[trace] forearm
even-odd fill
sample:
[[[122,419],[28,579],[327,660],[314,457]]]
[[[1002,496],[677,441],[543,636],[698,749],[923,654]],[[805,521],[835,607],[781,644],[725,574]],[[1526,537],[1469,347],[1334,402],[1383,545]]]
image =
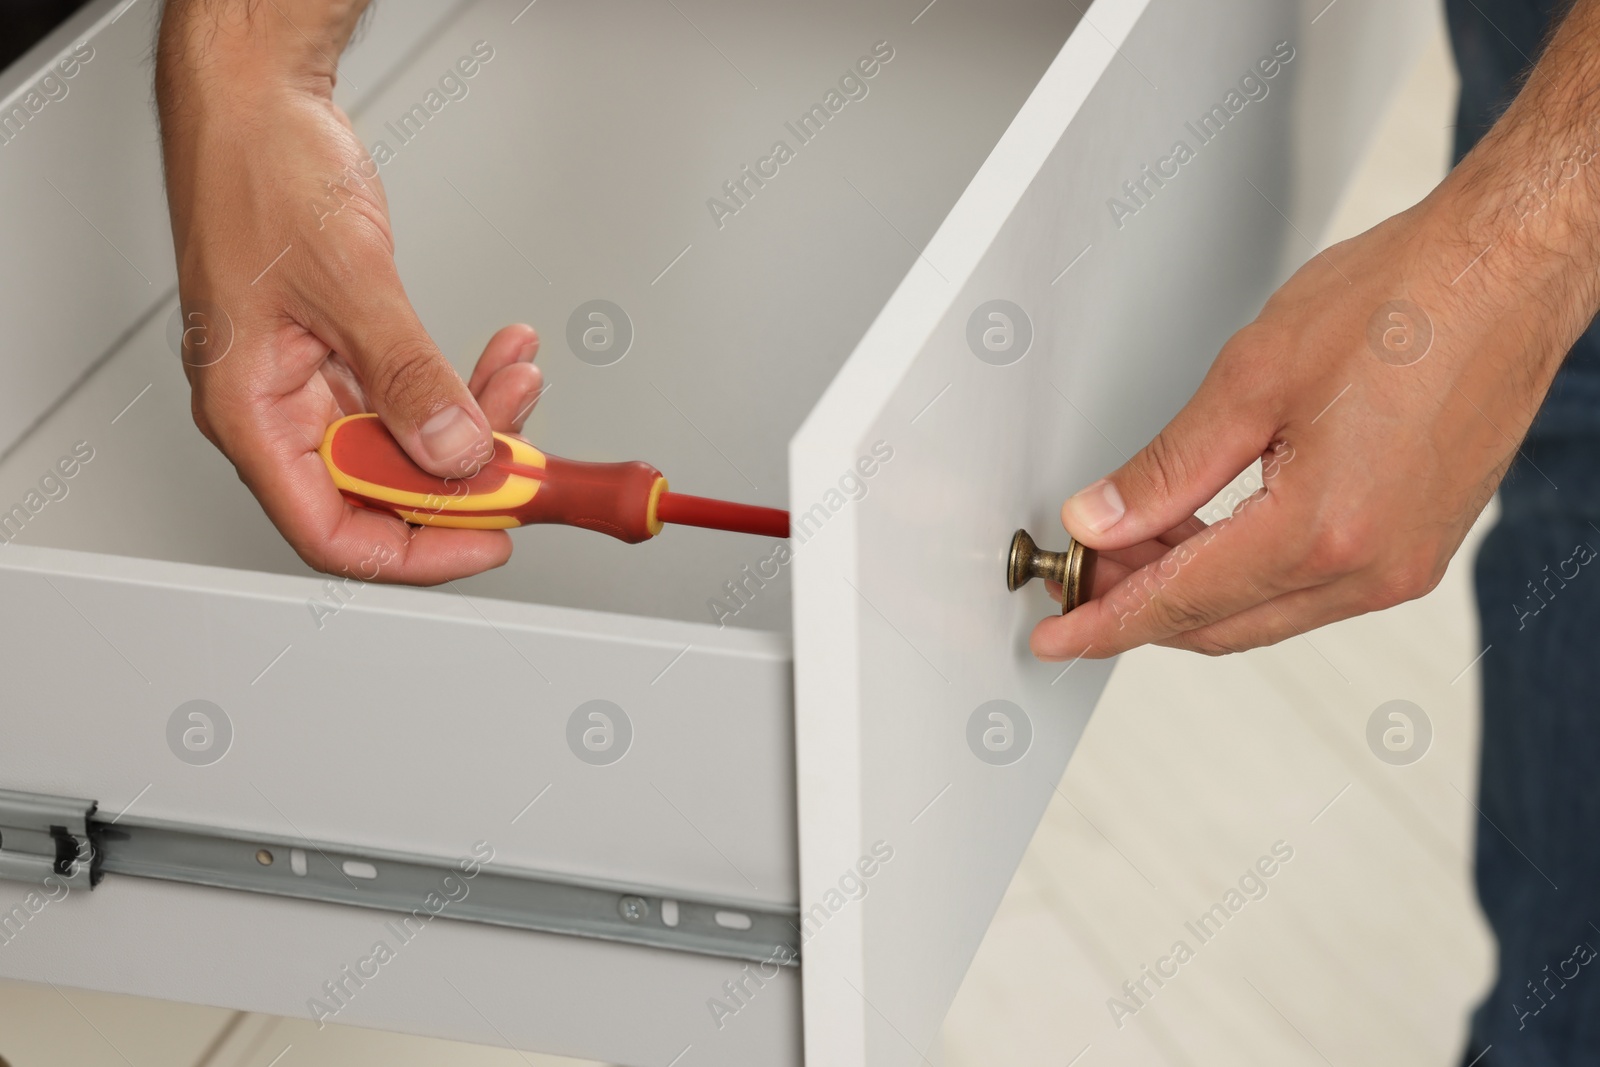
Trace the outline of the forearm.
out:
[[[1600,309],[1600,0],[1579,0],[1555,34],[1508,111],[1420,209],[1441,221],[1441,236],[1458,235],[1454,253],[1440,260],[1438,281],[1460,304],[1442,310],[1490,325],[1518,319],[1530,342],[1522,352],[1526,371],[1549,383],[1569,347]]]
[[[307,136],[315,139],[317,126],[344,123],[332,104],[338,57],[349,41],[369,0],[167,0],[157,46],[155,88],[162,138],[163,160],[175,245],[182,266],[188,253],[191,220],[206,198],[218,195],[219,161],[249,159],[262,139],[269,116],[302,115]],[[308,198],[317,199],[317,183],[327,176],[307,171]],[[252,182],[247,173],[239,181]]]
[[[163,13],[157,52],[157,92],[164,112],[169,105],[181,106],[181,93],[198,82],[226,92],[239,75],[297,83],[314,90],[330,91],[335,82],[337,59],[347,44],[370,0],[179,0],[168,0]]]

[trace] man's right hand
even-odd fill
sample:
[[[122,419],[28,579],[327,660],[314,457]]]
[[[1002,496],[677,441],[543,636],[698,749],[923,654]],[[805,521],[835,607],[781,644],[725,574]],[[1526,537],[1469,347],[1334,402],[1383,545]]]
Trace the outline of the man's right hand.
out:
[[[512,549],[505,532],[410,527],[399,519],[351,506],[339,495],[317,451],[330,424],[350,412],[375,411],[414,461],[429,472],[450,478],[471,475],[492,452],[491,430],[518,432],[542,387],[532,327],[511,325],[493,336],[480,357],[469,387],[429,338],[403,290],[394,261],[386,201],[376,167],[332,98],[336,63],[366,3],[284,0],[269,4],[168,0],[158,49],[157,94],[186,340],[184,356],[196,425],[229,459],[287,541],[315,569],[385,581],[432,584],[502,565]]]
[[[1600,0],[1577,0],[1513,104],[1465,160],[1422,204],[1316,256],[1272,296],[1258,318],[1228,342],[1194,397],[1157,437],[1123,467],[1071,497],[1062,508],[1063,527],[1101,555],[1093,600],[1036,626],[1030,647],[1041,658],[1106,657],[1150,642],[1221,655],[1273,643],[1329,623],[1419,597],[1432,589],[1508,469],[1564,357],[1600,309],[1600,129],[1593,103],[1600,93]],[[1192,514],[1258,458],[1266,486],[1225,520],[1207,529]]]

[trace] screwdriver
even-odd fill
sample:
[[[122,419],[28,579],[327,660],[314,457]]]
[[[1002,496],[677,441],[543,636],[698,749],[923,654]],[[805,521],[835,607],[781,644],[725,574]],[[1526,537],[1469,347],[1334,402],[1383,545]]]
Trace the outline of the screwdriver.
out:
[[[338,489],[354,505],[392,513],[409,523],[453,528],[500,529],[532,524],[564,524],[604,533],[628,543],[639,543],[658,535],[667,523],[785,538],[791,534],[788,511],[669,492],[667,478],[645,462],[599,463],[568,460],[544,453],[517,435],[494,433],[494,454],[473,476],[441,479],[416,466],[374,413],[345,416],[330,426],[319,451]]]

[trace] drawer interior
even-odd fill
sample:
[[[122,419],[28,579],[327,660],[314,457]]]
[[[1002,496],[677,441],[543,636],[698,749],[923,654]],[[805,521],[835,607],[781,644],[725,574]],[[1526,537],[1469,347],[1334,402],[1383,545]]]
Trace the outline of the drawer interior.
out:
[[[970,5],[837,2],[824,4],[536,5],[508,23],[521,4],[466,4],[422,46],[388,63],[380,80],[342,88],[363,141],[392,150],[380,173],[390,200],[402,275],[426,326],[464,374],[497,327],[522,320],[540,328],[548,390],[525,433],[546,451],[576,459],[649,459],[682,491],[788,507],[787,450],[791,436],[982,162],[1079,18],[1074,6],[1036,0]],[[30,516],[12,536],[21,543],[291,574],[307,571],[189,419],[187,387],[172,351],[176,296],[153,283],[149,309],[106,357],[0,461],[0,510],[22,503]],[[516,530],[516,552],[506,568],[460,583],[472,595],[712,623],[720,597],[730,626],[789,630],[788,570],[739,603],[725,585],[773,554],[771,540],[679,528],[637,547],[571,528]],[[568,322],[581,305],[602,298],[624,309],[635,336],[624,358],[604,366],[581,360],[568,343]],[[493,52],[461,92],[402,142],[397,125],[480,40]],[[846,102],[803,142],[794,130],[833,91]],[[786,142],[792,156],[760,187],[742,176]],[[875,49],[893,53],[870,78],[840,79]],[[93,452],[69,480],[51,474],[75,449]],[[64,316],[93,293],[53,292]],[[723,183],[744,179],[741,204]]]

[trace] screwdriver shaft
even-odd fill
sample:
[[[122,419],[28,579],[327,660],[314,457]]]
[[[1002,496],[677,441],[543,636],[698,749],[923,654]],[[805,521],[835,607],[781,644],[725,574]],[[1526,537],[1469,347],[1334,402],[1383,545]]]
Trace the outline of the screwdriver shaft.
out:
[[[661,494],[656,513],[661,522],[782,538],[790,537],[790,519],[787,511],[666,491]]]

